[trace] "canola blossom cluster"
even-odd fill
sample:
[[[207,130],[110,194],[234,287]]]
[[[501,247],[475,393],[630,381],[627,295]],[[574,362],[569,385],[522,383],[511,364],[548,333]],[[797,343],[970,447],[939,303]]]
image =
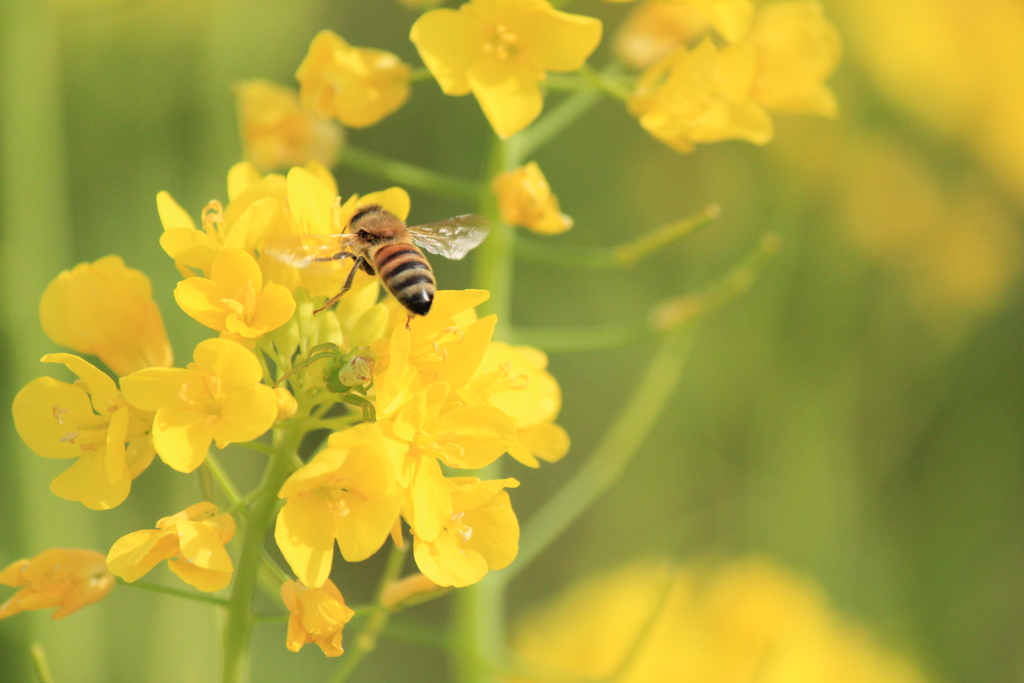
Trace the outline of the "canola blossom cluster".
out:
[[[348,270],[338,258],[296,264],[273,247],[336,239],[362,210],[377,206],[405,222],[411,211],[410,195],[399,186],[343,197],[329,167],[366,154],[346,147],[344,128],[371,127],[399,110],[412,95],[414,83],[432,78],[447,96],[473,95],[502,148],[508,138],[558,126],[534,126],[550,94],[562,90],[618,98],[654,138],[683,153],[698,144],[738,139],[764,145],[773,135],[771,111],[835,116],[838,106],[826,82],[838,63],[841,42],[816,0],[643,0],[632,9],[613,42],[614,59],[601,71],[587,64],[605,34],[601,20],[555,9],[547,0],[472,0],[454,9],[429,0],[402,0],[421,13],[408,35],[424,65],[416,69],[386,50],[355,46],[328,29],[316,34],[295,73],[298,90],[258,78],[234,87],[243,157],[227,174],[227,201],[212,200],[196,213],[185,210],[167,191],[156,196],[160,245],[181,277],[172,295],[180,309],[209,332],[177,365],[147,276],[111,255],[60,273],[41,296],[41,327],[53,343],[69,350],[44,355],[46,367],[64,366],[75,378],[40,377],[28,383],[13,400],[14,425],[25,444],[40,457],[72,461],[50,484],[53,494],[95,510],[110,510],[127,500],[136,479],[157,459],[180,474],[201,471],[220,491],[123,536],[104,555],[88,550],[52,549],[4,568],[0,582],[20,589],[0,607],[0,619],[30,609],[54,608],[59,619],[106,596],[117,580],[134,583],[165,561],[171,572],[198,592],[232,591],[225,628],[225,680],[242,680],[239,652],[247,649],[259,564],[280,579],[279,606],[288,611],[287,649],[315,642],[328,657],[343,654],[342,629],[356,614],[331,578],[336,546],[345,562],[362,562],[389,544],[393,557],[410,542],[417,573],[385,575],[375,609],[389,612],[476,582],[516,560],[520,530],[509,492],[519,481],[474,476],[506,454],[528,468],[559,461],[569,451],[569,435],[557,424],[562,394],[541,350],[495,339],[497,316],[476,314],[491,294],[482,290],[438,290],[427,316],[411,316],[368,272]],[[539,165],[527,156],[493,164],[478,183],[454,180],[392,160],[370,165],[397,184],[428,191],[439,183],[475,198],[499,231],[519,226],[541,235],[559,234],[574,226]],[[218,461],[217,451],[240,443],[267,465],[259,488],[241,493]],[[320,307],[345,287],[349,289],[331,309]],[[654,249],[665,237],[641,240],[642,249]],[[277,550],[262,546],[271,533]]]
[[[438,291],[430,314],[407,321],[407,312],[390,297],[381,300],[378,279],[363,274],[335,309],[313,316],[313,302],[339,290],[346,272],[338,266],[308,273],[265,254],[267,240],[332,231],[364,206],[382,205],[404,220],[411,206],[407,192],[398,187],[342,201],[330,172],[315,161],[281,175],[263,175],[244,161],[228,172],[228,204],[209,203],[197,223],[164,191],[157,196],[162,246],[183,276],[173,294],[183,311],[218,335],[197,344],[186,367],[173,367],[170,346],[146,276],[112,256],[60,273],[43,297],[42,319],[50,338],[101,361],[119,380],[79,355],[50,353],[42,361],[66,366],[78,379],[71,383],[45,376],[31,382],[15,398],[13,410],[17,432],[38,456],[75,460],[50,486],[54,494],[100,511],[118,506],[155,456],[177,472],[191,473],[209,461],[211,448],[253,442],[274,449],[264,434],[335,427],[321,450],[304,463],[295,451],[271,456],[289,459],[289,475],[274,492],[282,502],[273,535],[296,580],[283,585],[281,598],[293,615],[287,646],[316,641],[328,655],[341,655],[340,628],[352,615],[329,577],[336,543],[346,562],[364,561],[389,541],[403,543],[403,519],[411,533],[415,560],[428,588],[467,586],[514,561],[520,529],[506,490],[519,485],[515,478],[485,481],[455,471],[481,469],[507,453],[530,468],[560,459],[569,449],[568,435],[555,423],[561,404],[560,390],[540,350],[492,341],[496,316],[478,317],[473,309],[489,297],[485,291]],[[211,501],[202,501],[116,541],[102,564],[88,551],[65,551],[61,572],[54,573],[52,551],[9,567],[1,576],[12,585],[30,585],[3,606],[5,616],[33,606],[59,606],[58,617],[94,600],[114,583],[106,572],[132,583],[164,560],[178,577],[200,591],[214,592],[229,586],[234,568],[227,545],[236,533],[236,519]],[[60,582],[69,597],[60,597],[46,581]],[[332,625],[315,622],[326,613]]]

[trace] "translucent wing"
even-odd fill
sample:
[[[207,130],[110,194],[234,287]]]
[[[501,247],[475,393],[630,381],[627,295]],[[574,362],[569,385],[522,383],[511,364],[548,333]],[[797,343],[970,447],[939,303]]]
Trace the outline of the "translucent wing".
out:
[[[443,221],[408,228],[416,244],[430,252],[455,260],[460,260],[471,250],[483,242],[490,230],[490,222],[482,216],[472,214],[453,217]]]
[[[350,243],[355,236],[347,234],[314,234],[290,235],[271,239],[263,247],[264,252],[289,266],[297,268],[318,267],[328,268],[335,263],[341,253],[349,252]]]

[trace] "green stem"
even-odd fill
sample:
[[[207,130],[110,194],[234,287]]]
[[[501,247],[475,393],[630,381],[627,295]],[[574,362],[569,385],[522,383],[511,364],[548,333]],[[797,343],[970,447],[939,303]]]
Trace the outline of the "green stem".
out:
[[[55,683],[52,674],[47,658],[45,650],[42,644],[34,641],[30,646],[30,654],[38,683]]]
[[[339,158],[339,164],[369,175],[381,177],[401,186],[439,195],[472,200],[478,196],[479,190],[477,183],[457,178],[390,158],[346,144]]]
[[[491,297],[478,308],[481,315],[497,314],[498,318],[494,336],[496,340],[508,339],[511,322],[511,304],[513,277],[513,260],[516,237],[515,228],[501,220],[496,198],[490,188],[491,182],[495,176],[518,165],[519,158],[506,152],[506,143],[495,137],[493,141],[487,169],[488,180],[478,194],[478,212],[492,221],[492,231],[485,241],[476,251],[473,266],[473,287],[489,291]]]
[[[400,575],[411,541],[407,541],[401,548],[393,543],[378,589],[374,608],[366,625],[356,637],[355,646],[347,653],[336,671],[330,683],[345,683],[367,655],[375,649],[379,639],[388,622],[392,612],[382,606],[382,598],[385,590]]]
[[[241,683],[248,680],[250,639],[254,622],[253,597],[261,564],[266,534],[272,522],[277,505],[277,492],[294,467],[292,458],[305,433],[304,414],[290,419],[281,430],[275,433],[275,453],[268,462],[255,504],[246,521],[241,550],[230,597],[228,601],[228,614],[224,629],[224,664],[222,680],[226,683]]]
[[[710,205],[700,213],[665,224],[637,238],[613,247],[588,247],[556,244],[546,239],[522,237],[516,241],[516,255],[529,260],[556,265],[576,267],[627,269],[634,266],[642,259],[657,252],[664,247],[705,227],[720,216],[719,205]]]
[[[149,582],[143,581],[128,582],[118,578],[116,583],[147,591],[197,601],[224,607],[228,606],[228,601],[224,599],[209,595],[172,588]]]
[[[512,137],[507,143],[511,155],[520,160],[527,160],[538,150],[571,125],[603,99],[601,92],[591,89],[578,91],[567,97],[525,130]]]
[[[632,345],[652,335],[653,331],[649,327],[618,325],[596,325],[598,326],[534,327],[516,327],[511,330],[510,343],[536,347],[548,353],[593,351],[622,348]]]
[[[204,466],[216,482],[218,486],[229,502],[232,510],[237,508],[242,499],[242,496],[221,465],[218,459],[209,451],[204,461]]]
[[[516,562],[494,576],[504,585],[510,581],[566,529],[615,482],[649,435],[676,388],[695,336],[696,326],[679,326],[667,333],[637,387],[592,456],[572,478],[523,526],[519,553]]]
[[[412,620],[392,619],[382,633],[382,637],[411,643],[423,645],[437,649],[447,651],[452,648],[452,640],[448,634],[438,629],[435,625],[420,623]]]
[[[599,72],[586,63],[579,72],[582,77],[590,82],[593,86],[609,96],[624,102],[629,100],[631,93],[628,87],[611,76],[618,70],[614,67],[607,69],[603,72]]]
[[[409,82],[413,83],[432,79],[432,74],[426,66],[415,68],[410,70],[409,78]]]

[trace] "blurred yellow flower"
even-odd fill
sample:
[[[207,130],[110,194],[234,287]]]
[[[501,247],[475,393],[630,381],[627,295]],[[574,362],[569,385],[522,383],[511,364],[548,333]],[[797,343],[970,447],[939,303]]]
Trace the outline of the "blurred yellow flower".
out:
[[[330,573],[335,540],[347,562],[365,560],[382,546],[398,518],[401,499],[378,426],[373,423],[365,423],[331,435],[326,448],[318,453],[309,463],[292,474],[277,495],[287,501],[277,516],[275,536],[279,548],[298,578],[307,586],[318,587],[323,585]]]
[[[157,452],[168,465],[181,472],[190,472],[201,465],[212,441],[221,449],[229,444],[253,440],[269,430],[277,416],[277,400],[273,389],[261,383],[262,369],[255,355],[243,346],[228,339],[210,339],[199,343],[194,352],[194,361],[186,368],[150,368],[121,379],[122,389],[129,403],[141,409],[156,413],[153,426],[153,441]]]
[[[626,18],[621,25],[615,39],[615,51],[626,63],[639,68],[645,67],[669,53],[675,48],[705,34],[709,29],[713,29],[727,41],[731,43],[740,42],[748,36],[755,17],[755,6],[753,0],[644,0]],[[607,0],[611,2],[629,2],[633,0]]]
[[[0,620],[28,610],[58,608],[51,614],[51,619],[61,619],[90,604],[97,602],[106,596],[114,586],[115,579],[107,570],[105,558],[102,554],[93,551],[76,549],[49,549],[29,559],[18,560],[0,571],[0,584],[21,589],[0,606]]]
[[[296,78],[300,84],[300,98],[303,108],[321,119],[336,118],[344,125],[356,128],[370,127],[401,107],[409,97],[409,67],[393,54],[382,50],[353,47],[331,30],[322,30],[314,38],[304,59],[296,71]]]
[[[110,509],[122,503],[129,494],[131,481],[147,468],[155,455],[151,433],[153,415],[130,406],[113,381],[103,372],[79,357],[69,354],[51,354],[43,357],[43,362],[64,364],[81,379],[71,385],[46,376],[33,380],[16,395],[12,408],[16,430],[31,450],[42,457],[62,459],[78,458],[74,464],[51,483],[51,491],[60,497],[80,502],[90,509]]]
[[[613,43],[615,54],[626,64],[637,69],[643,69],[669,54],[677,47],[705,34],[709,30],[708,20],[691,5],[660,0],[643,0],[627,15],[617,29]]]
[[[282,420],[287,419],[295,415],[298,409],[298,404],[293,394],[283,387],[275,387],[274,390],[277,409],[277,420]]]
[[[327,579],[321,588],[311,588],[294,581],[287,581],[281,585],[281,597],[290,614],[286,639],[286,647],[293,652],[298,652],[307,643],[316,643],[327,657],[339,657],[344,651],[342,647],[342,630],[356,613],[346,605],[343,597],[333,582]]]
[[[232,560],[224,547],[234,535],[236,528],[232,515],[219,513],[218,507],[209,501],[195,504],[176,514],[159,520],[155,529],[132,532],[115,542],[107,556],[107,566],[110,572],[127,582],[134,582],[149,572],[161,561],[167,560],[169,569],[185,582],[201,591],[210,592],[221,590],[229,584],[233,570]]]
[[[263,79],[254,79],[236,83],[233,88],[236,101],[244,157],[256,167],[265,171],[284,167],[299,166],[313,159],[329,165],[335,161],[343,140],[343,131],[336,123],[318,120],[300,107],[298,94],[294,89]]]
[[[763,146],[773,137],[773,124],[767,111],[751,98],[751,90],[756,74],[756,54],[749,44],[728,45],[719,49],[709,37],[692,50],[681,47],[649,68],[642,76],[628,106],[648,132],[677,151],[692,152],[696,143],[709,143],[739,138]]]
[[[441,532],[453,512],[453,503],[438,461],[449,467],[464,469],[478,469],[491,463],[507,451],[515,438],[515,429],[509,417],[496,408],[480,405],[471,406],[449,405],[449,384],[438,382],[419,392],[390,419],[378,421],[400,487],[404,490],[402,514],[418,536],[432,542]]]
[[[825,83],[838,66],[841,56],[841,39],[835,26],[826,19],[821,4],[816,0],[780,0],[759,6],[755,23],[749,39],[757,54],[757,71],[752,92],[754,99],[769,110],[788,113],[811,114],[834,118],[838,113],[838,105],[834,95]]]
[[[590,680],[615,679],[624,683],[645,683],[651,681],[757,681],[765,683],[785,683],[793,681],[842,681],[846,683],[921,683],[925,678],[907,661],[880,648],[860,630],[833,613],[817,587],[762,559],[730,563],[709,575],[697,570],[646,563],[631,564],[607,575],[582,582],[548,606],[522,621],[516,631],[512,647],[524,669]],[[511,680],[521,683],[535,680],[521,675]]]
[[[546,371],[548,357],[539,350],[525,346],[515,347],[499,342],[491,342],[476,372],[465,388],[459,391],[459,397],[468,405],[479,403],[500,409],[511,419],[516,429],[516,440],[509,448],[509,454],[525,465],[532,467],[539,466],[538,458],[551,462],[561,459],[568,450],[570,440],[565,430],[554,422],[561,408],[560,387],[552,375]]]
[[[44,291],[40,305],[40,316],[43,330],[52,341],[81,353],[98,356],[118,377],[148,367],[173,365],[173,355],[158,308],[152,298],[150,279],[140,271],[126,267],[120,256],[108,256],[91,263],[81,263],[71,270],[61,272]]]
[[[211,266],[211,279],[197,277],[187,278],[179,282],[174,292],[175,300],[187,314],[204,325],[220,332],[253,340],[281,326],[290,319],[295,309],[295,302],[290,291],[286,287],[271,283],[264,284],[260,269],[255,259],[241,249],[225,248],[218,253]]]
[[[457,96],[473,93],[498,137],[506,138],[524,128],[538,116],[543,107],[543,96],[539,84],[546,76],[546,71],[565,72],[580,69],[601,40],[602,22],[593,18],[557,11],[545,0],[472,0],[456,10],[444,8],[432,10],[421,16],[412,27],[410,36],[425,64],[437,80],[444,93]]]
[[[460,389],[469,381],[485,353],[496,323],[496,315],[477,320],[473,308],[487,299],[490,293],[482,290],[438,290],[429,315],[414,318],[407,329],[404,324],[407,317],[405,310],[391,299],[390,336],[377,339],[372,347],[378,356],[375,372],[376,403],[378,416],[388,417],[426,387],[439,381],[446,382],[452,390]]]
[[[414,539],[414,557],[421,572],[434,583],[440,586],[464,587],[479,582],[488,571],[504,568],[514,560],[518,552],[519,526],[507,493],[502,489],[518,487],[519,482],[514,479],[482,481],[474,477],[445,479],[445,485],[449,489],[453,505],[453,511],[440,534],[432,540],[426,540],[416,535]]]
[[[535,161],[517,169],[497,175],[493,181],[492,190],[497,196],[503,220],[507,223],[525,227],[536,233],[548,235],[556,234],[569,230],[573,225],[573,218],[561,213],[557,197],[553,194],[546,178]]]

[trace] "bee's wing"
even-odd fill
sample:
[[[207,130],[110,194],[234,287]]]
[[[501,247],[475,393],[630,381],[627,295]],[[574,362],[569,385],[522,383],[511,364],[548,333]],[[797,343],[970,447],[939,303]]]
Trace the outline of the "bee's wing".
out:
[[[482,216],[472,214],[453,217],[443,221],[408,228],[416,244],[430,252],[455,260],[460,260],[471,250],[483,242],[490,230],[490,222]]]
[[[328,268],[340,252],[347,252],[354,234],[329,234],[311,233],[289,235],[271,239],[264,246],[263,251],[286,265],[297,268],[305,268],[320,264]]]

